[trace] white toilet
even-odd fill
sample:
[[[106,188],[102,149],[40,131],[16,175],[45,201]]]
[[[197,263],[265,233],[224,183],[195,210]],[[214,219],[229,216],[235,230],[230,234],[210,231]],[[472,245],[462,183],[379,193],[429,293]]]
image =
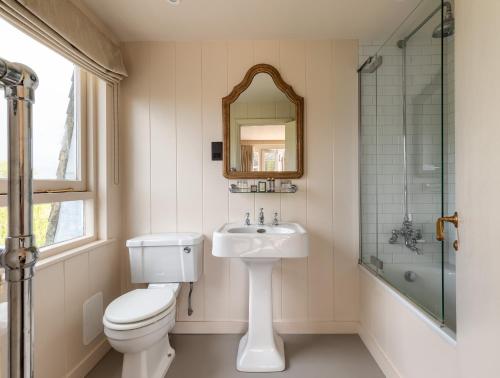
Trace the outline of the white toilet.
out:
[[[103,318],[104,332],[113,348],[124,354],[122,378],[163,378],[175,356],[175,350],[170,346],[168,334],[175,325],[176,299],[179,293],[181,282],[194,282],[198,280],[202,272],[203,236],[197,233],[165,233],[140,236],[127,241],[131,270],[131,279],[133,283],[149,283],[148,288],[134,290],[117,298],[107,307]]]

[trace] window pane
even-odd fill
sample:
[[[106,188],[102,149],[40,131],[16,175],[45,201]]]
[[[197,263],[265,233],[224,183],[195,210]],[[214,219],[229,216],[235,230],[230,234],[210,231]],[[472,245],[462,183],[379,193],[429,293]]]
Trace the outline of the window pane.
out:
[[[2,40],[0,47],[0,56],[12,62],[22,63],[32,68],[37,74],[39,78],[39,86],[35,94],[35,103],[33,111],[33,160],[33,173],[35,179],[63,179],[74,180],[78,179],[77,138],[74,75],[75,68],[74,64],[4,21],[0,18],[0,33]],[[6,178],[7,142],[7,123],[6,104],[2,89],[0,97],[0,178]]]
[[[35,237],[36,246],[40,248],[84,236],[85,232],[84,227],[84,206],[83,201],[70,201],[66,202],[58,202],[43,204],[37,204],[33,206],[33,230]],[[7,207],[0,207],[0,244],[3,245],[7,234]]]

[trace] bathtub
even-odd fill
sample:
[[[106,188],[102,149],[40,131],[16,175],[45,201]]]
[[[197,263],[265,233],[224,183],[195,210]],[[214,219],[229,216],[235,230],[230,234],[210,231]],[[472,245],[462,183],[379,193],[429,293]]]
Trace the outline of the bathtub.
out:
[[[441,320],[442,316],[442,294],[441,265],[429,263],[399,264],[393,264],[387,263],[383,265],[383,269],[379,269],[379,275],[399,291],[435,317]],[[456,329],[456,307],[455,284],[455,266],[449,264],[445,264],[444,269],[444,324],[454,332]]]

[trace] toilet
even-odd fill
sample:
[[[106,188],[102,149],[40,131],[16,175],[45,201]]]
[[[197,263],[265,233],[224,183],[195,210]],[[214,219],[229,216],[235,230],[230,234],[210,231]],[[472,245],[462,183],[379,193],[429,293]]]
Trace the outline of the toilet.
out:
[[[182,282],[194,282],[198,280],[202,272],[203,236],[197,233],[165,233],[139,236],[127,241],[130,263],[132,283],[147,283],[148,287],[131,291],[119,297],[109,304],[103,318],[104,332],[113,349],[124,354],[122,373],[122,378],[163,378],[168,370],[175,356],[175,352],[169,341],[169,333],[175,325],[176,302]]]

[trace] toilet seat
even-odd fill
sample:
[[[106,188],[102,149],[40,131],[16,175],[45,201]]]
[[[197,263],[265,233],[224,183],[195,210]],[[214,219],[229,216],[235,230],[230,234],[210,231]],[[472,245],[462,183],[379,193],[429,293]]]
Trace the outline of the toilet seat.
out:
[[[160,320],[175,310],[176,298],[176,294],[168,287],[155,289],[137,289],[127,293],[117,298],[107,307],[103,320],[104,326],[110,329],[117,330],[130,330],[144,327]]]
[[[161,320],[170,314],[175,310],[175,306],[176,305],[172,306],[164,312],[145,320],[139,322],[131,323],[114,323],[109,321],[105,318],[103,319],[103,323],[105,327],[111,330],[122,331],[132,330],[142,328],[157,322]]]

